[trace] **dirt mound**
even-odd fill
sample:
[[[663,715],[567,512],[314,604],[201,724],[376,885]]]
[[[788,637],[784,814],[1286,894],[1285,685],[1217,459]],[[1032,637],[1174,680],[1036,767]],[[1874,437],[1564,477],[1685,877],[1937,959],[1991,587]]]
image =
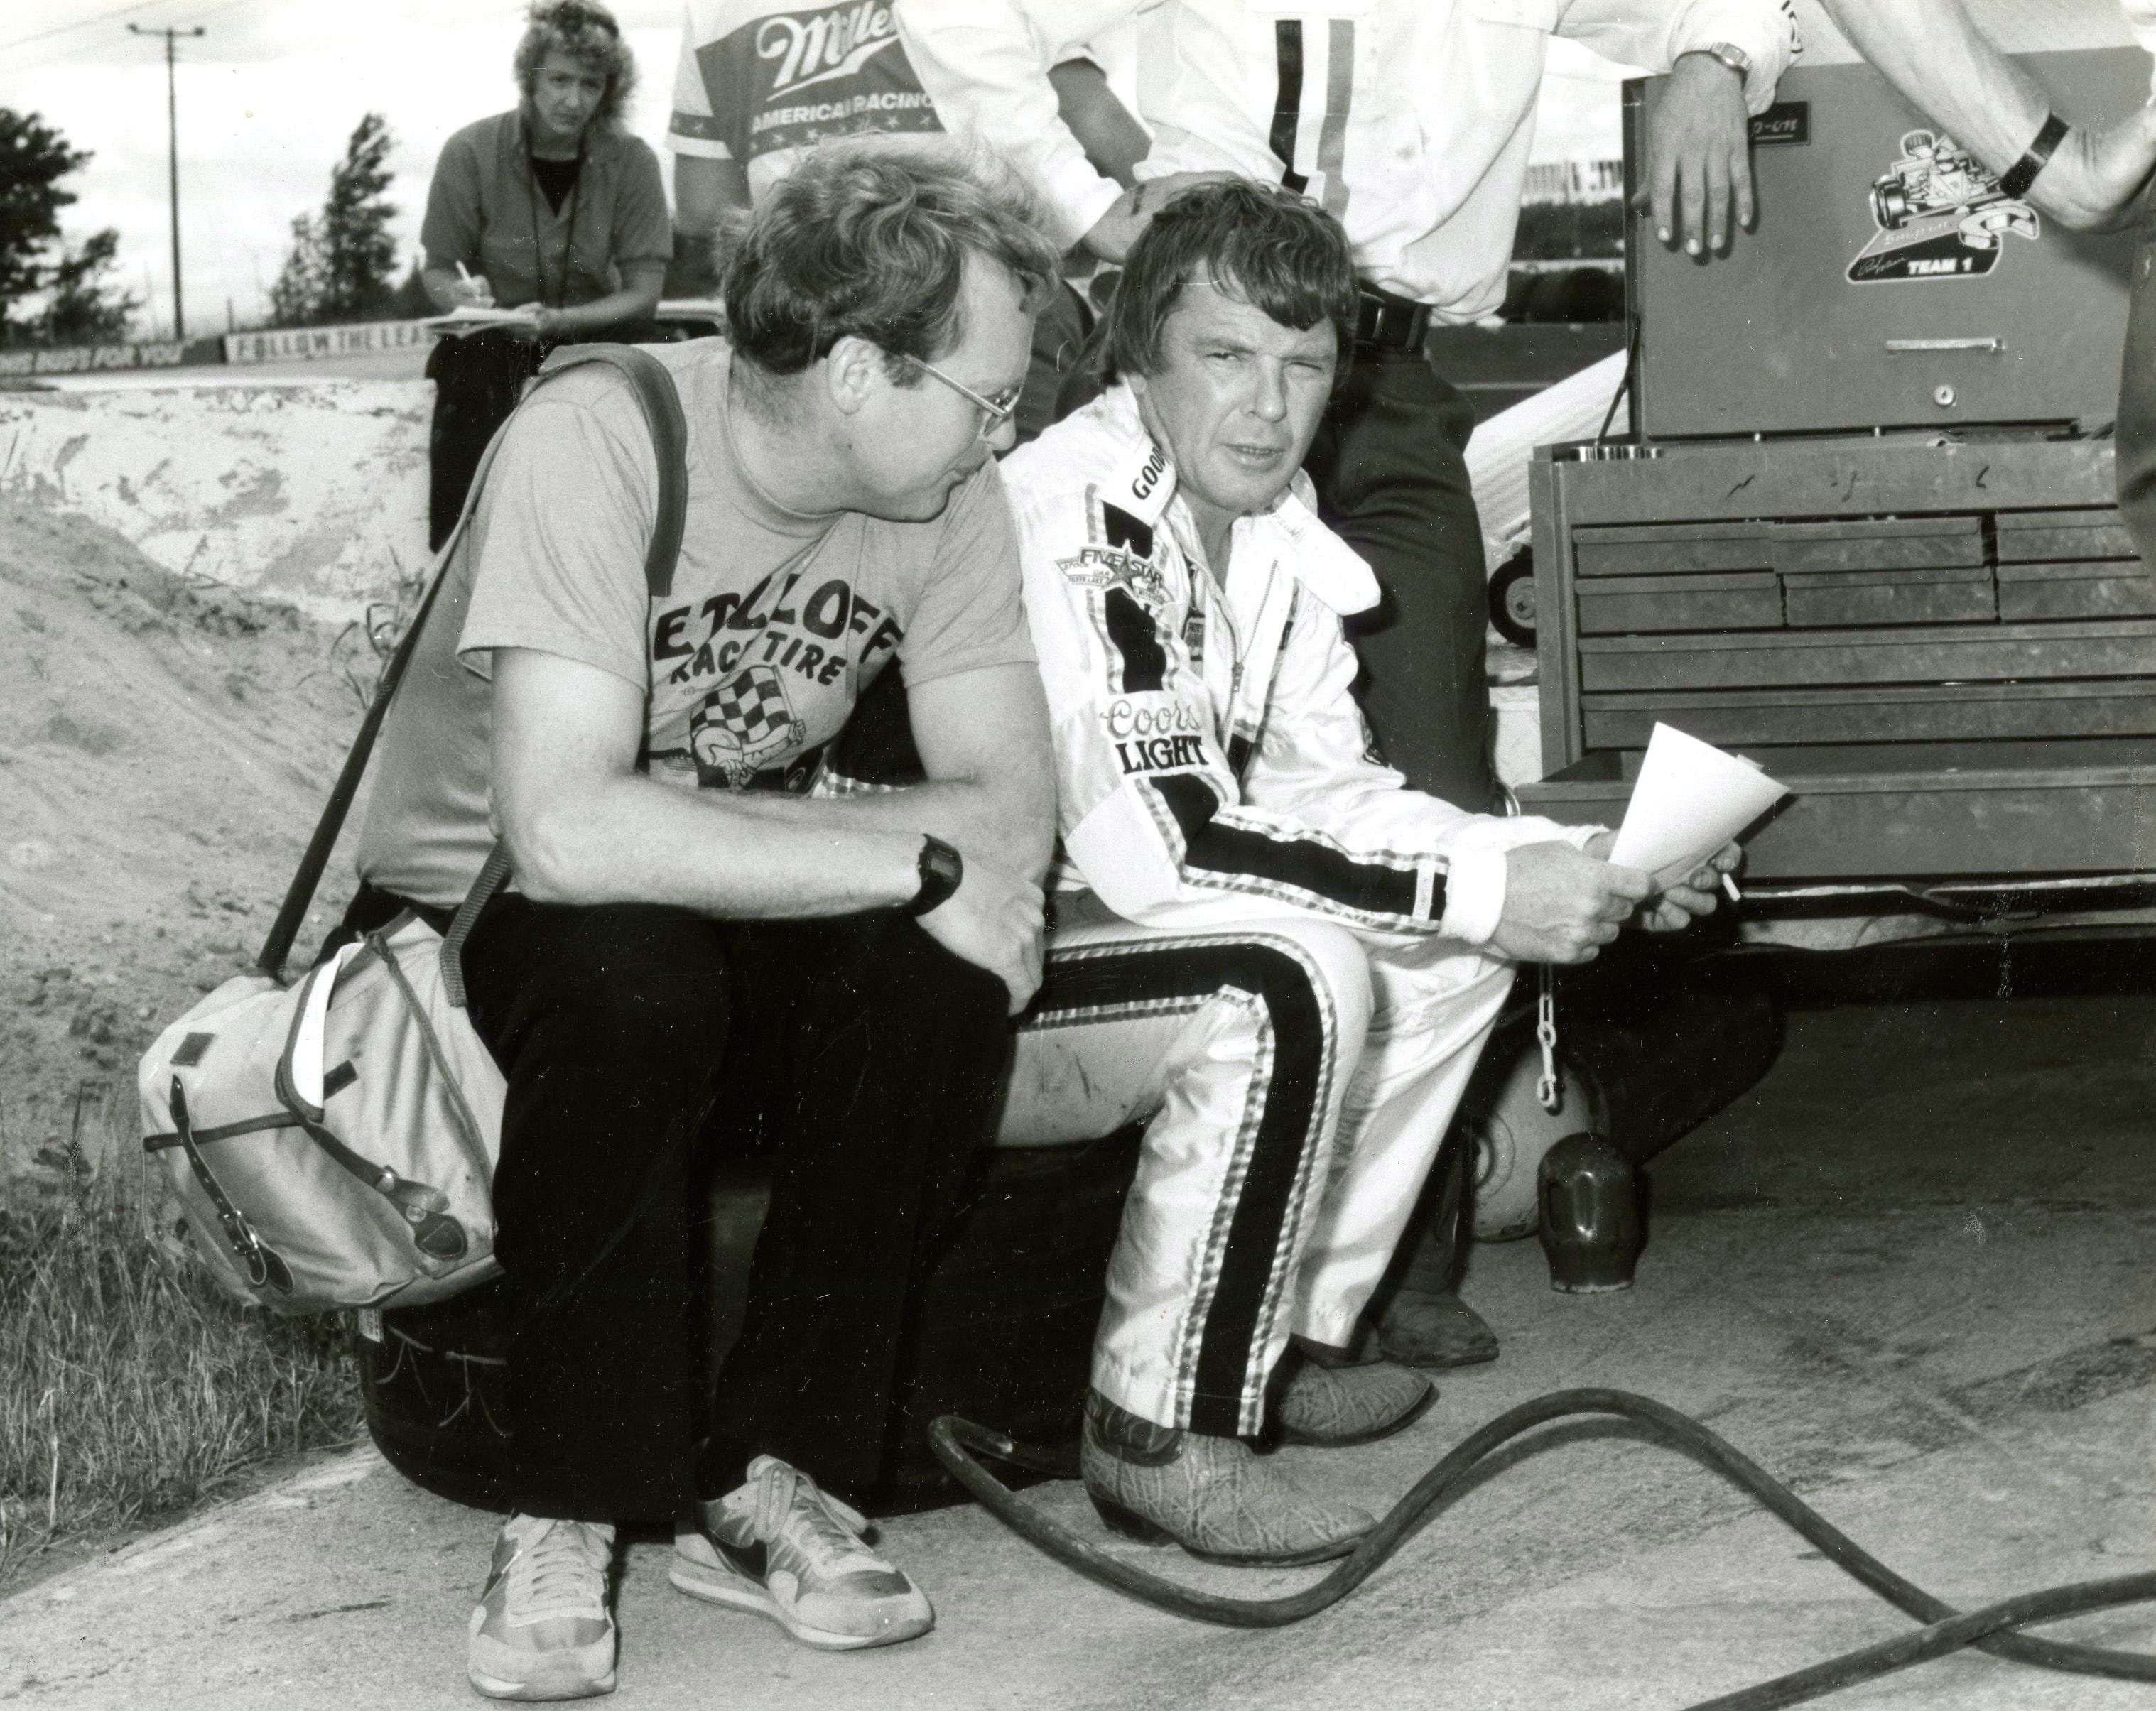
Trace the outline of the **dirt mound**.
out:
[[[134,1130],[132,1070],[144,1045],[201,992],[249,962],[266,930],[357,722],[378,664],[359,627],[326,628],[283,606],[172,576],[100,525],[29,506],[0,505],[0,1177],[64,1162],[70,1137],[88,1149],[103,1141],[110,1114],[124,1136]],[[315,913],[332,921],[352,884],[341,855],[331,866]]]

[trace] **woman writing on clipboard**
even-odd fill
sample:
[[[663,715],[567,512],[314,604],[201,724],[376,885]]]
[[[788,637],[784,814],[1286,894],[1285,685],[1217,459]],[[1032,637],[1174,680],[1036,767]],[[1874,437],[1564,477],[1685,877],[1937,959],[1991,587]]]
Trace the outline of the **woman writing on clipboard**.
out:
[[[499,307],[516,313],[518,320],[440,339],[426,369],[438,387],[431,440],[430,544],[438,548],[454,525],[484,448],[548,351],[563,341],[657,336],[649,325],[672,251],[671,225],[654,152],[619,126],[636,67],[613,16],[594,0],[540,0],[513,59],[521,98],[516,109],[465,126],[444,144],[430,187],[422,233],[424,284],[439,309]]]

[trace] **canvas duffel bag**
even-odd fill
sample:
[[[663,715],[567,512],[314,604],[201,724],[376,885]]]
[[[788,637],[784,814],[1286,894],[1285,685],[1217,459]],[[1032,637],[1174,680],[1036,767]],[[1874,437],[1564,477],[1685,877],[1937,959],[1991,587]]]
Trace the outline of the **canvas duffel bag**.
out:
[[[182,1240],[233,1293],[295,1314],[341,1307],[436,1301],[494,1273],[490,1189],[505,1091],[502,1075],[446,981],[471,913],[470,899],[448,940],[410,911],[334,953],[290,988],[257,971],[225,981],[164,1032],[141,1062],[139,1078],[146,1150],[171,1166],[178,1197],[192,1213]]]
[[[236,1295],[286,1314],[437,1301],[495,1274],[490,1191],[505,1092],[502,1074],[465,1013],[459,955],[465,931],[508,872],[506,852],[490,855],[444,936],[409,910],[326,958],[293,986],[281,971],[357,788],[382,720],[414,649],[501,438],[496,433],[457,526],[438,556],[426,597],[390,663],[253,971],[223,982],[162,1032],[139,1067],[138,1087],[146,1156],[179,1210],[157,1227]],[[534,387],[565,368],[596,361],[614,366],[631,379],[653,436],[660,488],[645,575],[653,598],[670,592],[685,513],[685,427],[672,381],[657,359],[629,346],[582,346],[556,352]]]

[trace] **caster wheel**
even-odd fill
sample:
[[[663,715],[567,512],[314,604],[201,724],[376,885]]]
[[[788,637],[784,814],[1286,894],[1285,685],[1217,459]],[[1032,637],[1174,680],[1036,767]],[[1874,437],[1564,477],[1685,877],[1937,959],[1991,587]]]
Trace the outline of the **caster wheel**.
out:
[[[1532,552],[1523,551],[1500,567],[1490,581],[1488,592],[1491,622],[1502,637],[1516,645],[1531,648],[1537,644],[1536,584]]]

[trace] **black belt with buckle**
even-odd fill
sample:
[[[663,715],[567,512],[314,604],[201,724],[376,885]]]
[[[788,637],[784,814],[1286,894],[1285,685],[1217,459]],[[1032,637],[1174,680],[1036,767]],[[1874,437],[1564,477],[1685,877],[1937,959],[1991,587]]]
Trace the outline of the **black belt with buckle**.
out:
[[[1419,350],[1424,343],[1430,323],[1430,305],[1365,284],[1358,287],[1355,341],[1359,346],[1392,350]]]

